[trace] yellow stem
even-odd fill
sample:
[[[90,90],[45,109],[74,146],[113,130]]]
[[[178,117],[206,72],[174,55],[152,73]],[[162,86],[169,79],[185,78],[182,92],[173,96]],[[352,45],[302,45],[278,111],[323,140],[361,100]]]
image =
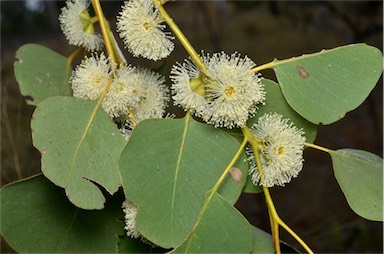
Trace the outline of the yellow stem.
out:
[[[281,226],[290,234],[294,237],[299,244],[309,253],[312,254],[314,253],[309,247],[294,231],[279,218],[277,220],[280,225]]]
[[[263,185],[264,181],[264,174],[262,170],[262,167],[260,159],[259,152],[258,144],[254,144],[250,143],[254,151],[254,154],[258,170],[260,175],[260,179],[265,197],[266,203],[268,208],[269,214],[271,217],[271,228],[273,239],[273,244],[275,248],[275,250],[277,254],[281,253],[280,246],[279,231],[278,222],[279,217],[275,207],[268,188]]]
[[[111,75],[108,81],[108,83],[101,95],[97,103],[97,107],[99,107],[101,105],[102,101],[108,92],[112,84],[113,79],[113,75]]]
[[[207,68],[200,57],[190,43],[176,24],[166,11],[162,5],[165,1],[157,0],[153,0],[153,1],[157,8],[160,14],[162,19],[166,20],[165,21],[174,33],[183,46],[186,50],[195,63],[199,68],[202,72],[207,70]]]
[[[324,152],[329,153],[333,151],[331,150],[326,148],[313,144],[309,143],[305,143],[305,146],[313,148]]]
[[[230,162],[227,167],[222,174],[212,189],[212,195],[216,192],[230,170],[234,165],[240,156],[242,151],[244,150],[245,146],[247,143],[248,142],[246,137],[244,137],[240,147],[235,155]]]
[[[220,177],[211,190],[208,192],[209,194],[206,198],[198,216],[198,217],[190,233],[191,235],[196,230],[208,206],[221,184],[224,180],[229,171],[234,165],[240,156],[242,151],[243,151],[247,143],[248,142],[246,137],[245,136],[238,150],[228,165],[226,169],[225,169]],[[188,110],[187,114],[190,118],[190,113]]]
[[[78,48],[72,53],[68,56],[67,61],[67,77],[68,81],[71,73],[72,67],[72,63],[74,59],[80,52],[84,50],[84,48],[80,47]]]
[[[110,37],[110,33],[109,32],[110,30],[108,26],[105,18],[102,11],[101,5],[99,0],[92,0],[92,4],[95,12],[99,20],[99,22],[101,30],[104,40],[104,44],[105,44],[108,55],[111,62],[116,62],[116,58],[114,52],[112,44]]]
[[[253,72],[258,72],[262,70],[273,68],[279,65],[284,64],[297,60],[298,57],[294,57],[292,58],[283,60],[279,60],[275,59],[274,60],[270,62],[256,67],[250,70]],[[309,56],[301,56],[300,59],[308,57]]]
[[[258,66],[252,69],[251,68],[251,72],[259,72],[259,71],[272,68],[280,64],[282,64],[280,63],[284,61],[279,61],[276,59],[275,58],[272,62]]]

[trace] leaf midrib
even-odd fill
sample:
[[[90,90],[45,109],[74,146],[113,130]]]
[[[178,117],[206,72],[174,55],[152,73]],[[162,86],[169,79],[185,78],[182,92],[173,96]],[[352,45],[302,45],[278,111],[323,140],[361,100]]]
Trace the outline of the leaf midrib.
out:
[[[188,112],[185,117],[185,123],[182,136],[179,152],[176,164],[176,168],[175,173],[173,188],[171,204],[171,238],[169,239],[173,239],[174,219],[174,214],[175,200],[178,176],[180,171],[181,159],[183,155],[188,127],[190,122],[190,115]]]
[[[67,188],[69,184],[75,167],[74,166],[78,153],[87,135],[92,124],[93,123],[97,113],[100,105],[99,106],[99,102],[94,108],[91,115],[89,120],[85,128],[82,136],[71,159],[70,167],[68,176],[65,188]]]

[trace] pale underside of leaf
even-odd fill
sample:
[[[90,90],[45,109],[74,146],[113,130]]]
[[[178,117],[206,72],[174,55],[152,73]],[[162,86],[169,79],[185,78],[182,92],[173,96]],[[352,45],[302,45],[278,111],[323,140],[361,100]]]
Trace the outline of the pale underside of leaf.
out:
[[[334,169],[335,176],[351,208],[359,215],[367,219],[377,221],[383,221],[383,162],[381,158],[375,155],[365,151],[352,149],[341,149],[334,151],[330,151],[331,156]]]

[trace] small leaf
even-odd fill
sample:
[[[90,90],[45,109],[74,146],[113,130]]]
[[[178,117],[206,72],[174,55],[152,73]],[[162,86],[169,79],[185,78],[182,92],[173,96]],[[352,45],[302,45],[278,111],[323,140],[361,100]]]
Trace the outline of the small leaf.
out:
[[[111,253],[115,252],[119,239],[118,235],[124,234],[124,225],[120,219],[124,217],[121,207],[122,199],[122,195],[118,195],[107,202],[106,209],[99,211],[87,211],[79,209],[71,204],[66,198],[62,190],[51,183],[42,174],[28,179],[13,183],[3,187],[0,192],[1,198],[1,234],[10,246],[19,253]]]
[[[363,44],[358,44],[340,47],[330,50],[324,50],[318,53],[303,56],[281,61],[274,69],[284,95],[290,106],[301,115],[312,123],[319,124],[330,124],[339,120],[344,117],[346,113],[356,108],[364,101],[375,86],[382,73],[383,69],[382,54],[379,49]]]
[[[71,94],[71,91],[67,75],[67,58],[43,46],[35,44],[26,44],[20,48],[16,53],[17,60],[14,65],[15,71],[15,76],[20,88],[21,93],[23,96],[27,96],[27,104],[36,105],[46,98],[57,95],[66,96]]]
[[[123,182],[123,186],[126,196],[139,206],[139,211],[137,217],[137,228],[147,239],[164,248],[172,248],[181,243],[189,233],[193,226],[204,202],[206,192],[211,189],[232,159],[240,145],[236,139],[222,130],[194,121],[188,113],[184,119],[151,119],[140,122],[135,128],[130,139],[121,156],[120,167]],[[218,191],[229,203],[234,204],[238,198],[245,182],[245,177],[237,184],[229,173]],[[242,158],[234,165],[242,170],[243,176],[247,174],[247,165]]]
[[[177,253],[249,253],[252,249],[252,235],[251,226],[241,213],[221,197],[219,194],[215,193],[206,205],[194,228],[186,240],[172,252]],[[206,195],[209,197],[211,193],[210,192]]]
[[[383,162],[381,158],[376,155],[365,151],[352,149],[341,149],[334,151],[330,151],[331,156],[334,169],[335,176],[351,208],[360,216],[370,220],[379,221],[383,221]]]
[[[279,85],[275,82],[267,79],[262,80],[265,90],[267,94],[266,98],[265,105],[261,105],[257,112],[256,117],[249,119],[247,125],[251,126],[259,120],[257,119],[267,113],[275,112],[282,115],[284,119],[285,118],[289,118],[290,120],[297,128],[302,129],[305,133],[306,141],[311,143],[315,140],[317,132],[314,124],[309,122],[301,116],[289,106],[283,95]]]
[[[47,178],[57,185],[64,188],[70,201],[77,206],[84,209],[102,209],[105,199],[97,184],[103,187],[111,194],[115,193],[121,184],[118,168],[118,162],[120,154],[126,142],[103,109],[96,110],[96,102],[69,97],[50,97],[39,104],[34,112],[31,125],[34,146],[42,153],[42,171]]]

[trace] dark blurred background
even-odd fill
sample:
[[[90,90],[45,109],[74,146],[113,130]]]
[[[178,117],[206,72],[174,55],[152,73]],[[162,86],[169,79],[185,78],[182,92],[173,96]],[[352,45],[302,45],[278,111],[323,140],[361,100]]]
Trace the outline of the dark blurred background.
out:
[[[248,56],[258,65],[271,61],[275,58],[282,59],[353,43],[363,42],[383,50],[383,1],[216,1],[177,1],[166,4],[166,8],[197,51],[214,52],[222,50],[229,54],[235,51]],[[25,43],[36,43],[44,45],[66,56],[75,50],[75,47],[69,46],[61,32],[57,18],[65,2],[59,1],[48,1],[31,0],[27,1],[1,1],[1,186],[13,181],[33,175],[40,171],[40,153],[32,146],[30,126],[30,120],[34,107],[27,105],[20,93],[14,77],[13,66],[16,50]],[[305,153],[305,166],[300,175],[284,188],[273,188],[271,192],[280,216],[316,253],[383,253],[383,223],[368,221],[356,215],[349,207],[334,177],[329,156],[321,152],[308,150]],[[376,87],[365,102],[356,110],[347,114],[345,118],[331,125],[318,127],[317,144],[333,149],[348,147],[366,150],[382,157],[383,147],[383,86],[381,78]],[[263,195],[243,194],[237,206],[254,225],[270,232],[268,216]],[[165,75],[176,61],[182,61],[187,55],[179,43],[175,41],[176,49],[165,61],[155,62],[143,59],[134,59],[128,52],[124,51],[128,62],[161,70]],[[115,27],[117,13],[121,10],[122,2],[104,1],[102,5],[111,26]],[[282,229],[281,238],[299,250],[303,249]],[[2,253],[13,251],[2,240]],[[264,71],[264,77],[275,79],[272,71]]]

